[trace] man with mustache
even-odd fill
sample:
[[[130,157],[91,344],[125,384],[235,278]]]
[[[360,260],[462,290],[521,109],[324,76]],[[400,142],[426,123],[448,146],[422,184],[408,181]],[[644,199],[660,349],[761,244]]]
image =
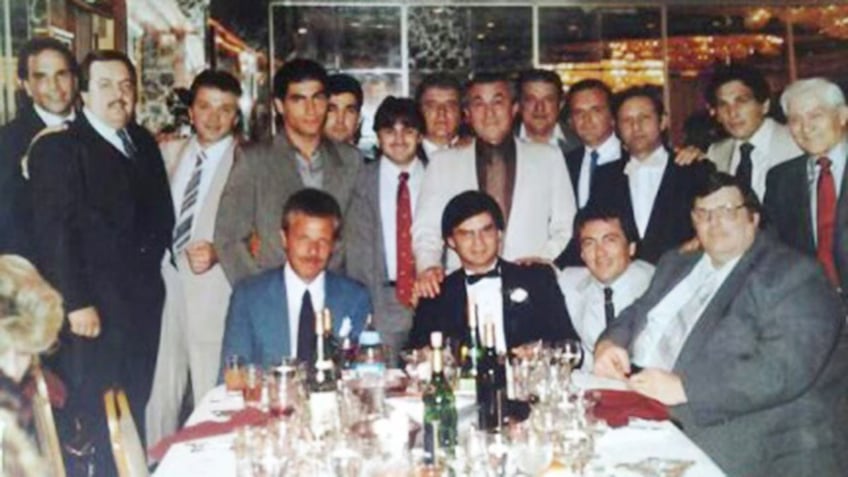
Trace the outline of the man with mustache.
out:
[[[520,124],[518,128],[517,135],[520,139],[528,141],[549,144],[560,149],[564,157],[573,150],[580,146],[580,141],[571,130],[560,123],[560,115],[564,102],[563,86],[560,77],[553,71],[538,69],[532,69],[521,72],[517,81],[519,100],[519,106]]]

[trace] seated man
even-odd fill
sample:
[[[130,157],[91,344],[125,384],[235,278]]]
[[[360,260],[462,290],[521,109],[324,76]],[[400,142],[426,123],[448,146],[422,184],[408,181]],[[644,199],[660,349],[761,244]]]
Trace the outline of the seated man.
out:
[[[367,290],[356,282],[326,270],[327,265],[342,226],[339,204],[328,193],[315,189],[307,188],[294,193],[285,204],[282,219],[281,242],[287,258],[284,266],[266,271],[241,281],[234,288],[227,315],[222,350],[222,364],[228,356],[237,355],[252,363],[265,367],[279,362],[283,356],[294,356],[305,362],[313,362],[315,353],[315,319],[325,307],[332,313],[334,333],[338,331],[343,318],[350,317],[353,336],[357,336],[372,308]]]
[[[597,207],[587,207],[578,211],[574,228],[580,250],[580,255],[586,267],[569,267],[563,270],[559,278],[560,287],[566,298],[567,309],[584,348],[583,370],[591,371],[593,364],[592,354],[597,338],[612,321],[647,289],[655,268],[645,261],[633,259],[638,235],[616,210]]]
[[[847,422],[836,402],[845,396],[845,340],[841,335],[846,313],[819,265],[757,229],[761,218],[760,203],[750,186],[725,173],[712,173],[696,195],[691,215],[703,252],[668,252],[660,261],[648,291],[616,319],[602,335],[595,349],[595,374],[627,381],[634,390],[668,405],[672,417],[682,425],[682,430],[730,475],[760,476],[769,475],[848,475],[839,462]],[[632,375],[631,361],[645,368]]]
[[[444,210],[441,223],[442,234],[448,246],[456,252],[461,262],[461,268],[445,277],[439,296],[420,300],[415,313],[408,347],[416,348],[428,345],[431,331],[442,331],[446,337],[461,341],[468,339],[467,304],[469,297],[477,307],[478,325],[482,336],[482,324],[490,320],[494,321],[498,353],[540,339],[553,341],[577,338],[552,269],[544,265],[519,266],[498,257],[503,235],[504,222],[500,207],[489,195],[478,191],[465,191],[450,200]]]

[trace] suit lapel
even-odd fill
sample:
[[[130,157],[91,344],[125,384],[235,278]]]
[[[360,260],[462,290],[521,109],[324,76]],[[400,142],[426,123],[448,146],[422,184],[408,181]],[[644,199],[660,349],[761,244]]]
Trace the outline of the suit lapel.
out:
[[[346,300],[345,291],[338,277],[328,270],[325,274],[325,307],[329,309],[332,315],[332,322],[333,334],[338,334],[340,324],[345,315],[346,308],[345,306]]]
[[[651,213],[646,228],[643,240],[647,240],[662,233],[663,225],[663,218],[668,212],[657,204],[674,204],[675,201],[678,171],[673,162],[673,155],[669,153],[668,162],[662,177],[659,188],[651,208]]]
[[[578,198],[580,167],[581,169],[582,160],[585,154],[585,146],[579,147],[570,153],[569,154],[565,154],[564,144],[560,140],[560,147],[566,160],[566,164],[569,174],[575,195],[575,199]]]
[[[217,213],[220,197],[225,186],[233,163],[235,151],[235,141],[227,149],[220,159],[207,191],[204,199],[195,215],[196,224],[195,227],[195,237],[206,239],[212,241],[214,232],[214,224]]]
[[[374,261],[375,270],[379,271],[381,279],[387,278],[387,266],[384,252],[385,248],[383,226],[380,205],[380,161],[387,160],[381,157],[374,168],[374,173],[367,176],[367,187],[365,191],[361,191],[366,195],[368,203],[372,210],[373,215],[376,219],[375,221],[377,225],[376,236],[377,244]]]
[[[288,317],[288,298],[286,295],[286,287],[283,268],[279,268],[272,276],[272,279],[268,281],[268,288],[266,295],[269,299],[267,305],[267,311],[269,319],[268,324],[268,346],[266,353],[270,350],[282,350],[281,356],[291,356],[290,320],[299,318],[297,317]],[[265,330],[260,329],[256,331],[261,333]]]
[[[848,234],[845,233],[848,228],[848,165],[843,170],[843,176],[841,180],[841,190],[837,205],[837,212],[834,243],[835,250],[833,252],[838,274],[840,278],[840,284],[843,289],[848,285],[848,262]],[[848,162],[848,157],[845,161]]]
[[[331,193],[338,198],[342,189],[342,185],[345,179],[342,175],[348,172],[343,166],[343,163],[335,148],[325,140],[322,140],[319,146],[320,153],[324,162],[323,173],[323,180],[322,189]]]
[[[800,238],[797,243],[804,243],[807,249],[814,255],[816,250],[811,211],[811,204],[810,189],[808,183],[808,174],[807,169],[810,158],[805,155],[804,160],[797,163],[798,170],[789,175],[795,182],[792,188],[785,193],[790,194],[797,199],[789,201],[797,207],[797,213],[800,218],[798,222],[799,228],[797,232]]]

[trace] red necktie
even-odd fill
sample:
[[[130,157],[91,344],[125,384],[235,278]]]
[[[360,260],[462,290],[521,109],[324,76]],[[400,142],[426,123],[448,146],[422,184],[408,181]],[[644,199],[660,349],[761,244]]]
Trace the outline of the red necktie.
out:
[[[414,273],[414,259],[412,249],[411,229],[412,223],[411,201],[408,185],[409,173],[403,171],[399,176],[399,180],[397,196],[396,223],[396,251],[397,255],[396,292],[396,297],[401,304],[407,305],[411,302],[413,286],[415,278]]]
[[[824,267],[827,276],[834,285],[839,286],[839,279],[835,264],[833,253],[836,210],[836,195],[835,184],[831,169],[831,160],[826,157],[821,157],[816,160],[820,167],[820,171],[817,186],[817,258]]]

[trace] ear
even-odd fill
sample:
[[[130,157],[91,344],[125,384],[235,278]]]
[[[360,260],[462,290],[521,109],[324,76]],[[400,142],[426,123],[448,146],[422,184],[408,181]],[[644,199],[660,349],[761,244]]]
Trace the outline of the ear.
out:
[[[28,97],[32,98],[32,92],[29,84],[28,81],[19,79],[18,82],[19,86],[24,89]]]
[[[274,98],[273,101],[274,107],[278,114],[282,116],[284,116],[284,104],[281,98]]]
[[[636,244],[635,242],[631,242],[628,246],[628,252],[630,257],[632,258],[635,256],[636,250]]]
[[[450,249],[455,250],[456,250],[456,245],[454,240],[451,236],[446,239],[446,243]]]
[[[771,100],[769,99],[765,99],[767,100],[763,103],[761,111],[764,115],[768,115],[768,113],[770,109],[771,104]]]
[[[668,115],[666,112],[665,114],[663,114],[661,119],[660,122],[660,129],[661,131],[665,131],[667,130],[669,126],[669,122]]]
[[[848,106],[844,105],[843,105],[839,107],[838,114],[840,125],[844,128],[848,122]]]
[[[281,229],[279,233],[280,233],[281,244],[284,250],[287,246],[287,241],[285,231]]]
[[[514,101],[512,105],[512,114],[513,118],[515,118],[519,112],[520,108],[519,102],[518,101]]]
[[[78,94],[80,94],[80,98],[82,99],[83,104],[89,104],[89,92],[85,91],[82,91]]]

